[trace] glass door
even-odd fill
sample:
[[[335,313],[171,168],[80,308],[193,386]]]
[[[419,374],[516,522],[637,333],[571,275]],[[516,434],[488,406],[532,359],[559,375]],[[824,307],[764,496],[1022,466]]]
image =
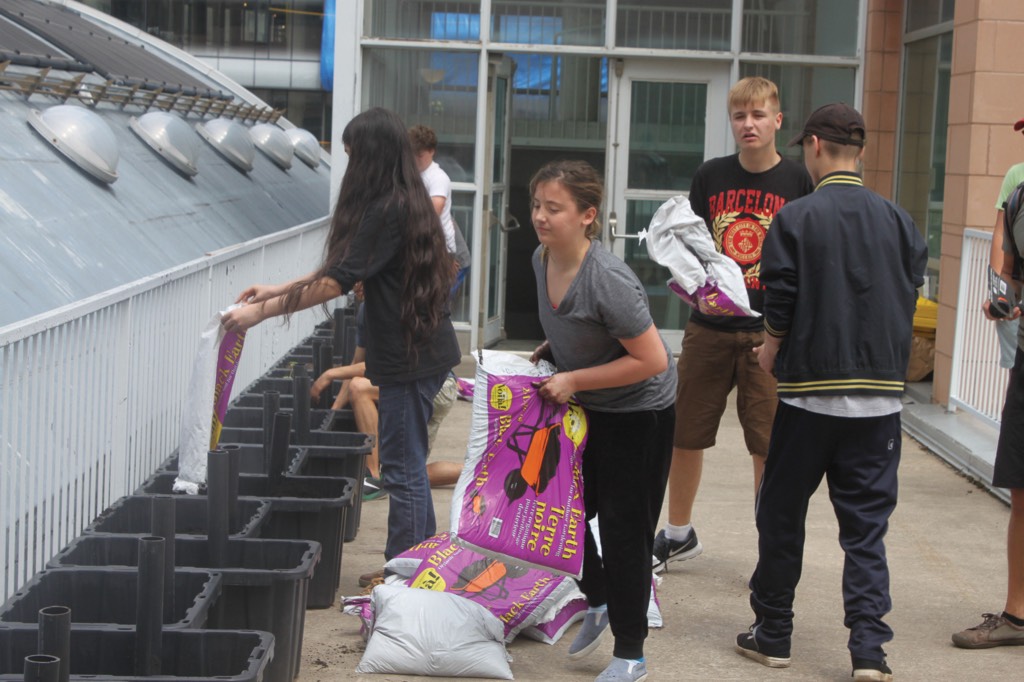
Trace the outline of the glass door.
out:
[[[509,57],[493,56],[489,64],[487,93],[488,129],[484,139],[489,141],[484,168],[485,180],[484,189],[482,257],[480,261],[486,268],[481,274],[480,321],[480,345],[487,347],[504,338],[505,283],[507,267],[507,232],[518,227],[517,222],[508,216],[508,184],[509,170],[511,91],[514,64]]]
[[[672,350],[678,351],[689,311],[685,303],[667,288],[668,270],[650,260],[637,234],[648,226],[651,218],[662,203],[673,196],[687,194],[694,172],[704,159],[726,154],[732,147],[727,115],[728,65],[703,63],[634,61],[626,59],[611,63],[608,161],[606,244],[636,272],[647,291],[655,323]]]

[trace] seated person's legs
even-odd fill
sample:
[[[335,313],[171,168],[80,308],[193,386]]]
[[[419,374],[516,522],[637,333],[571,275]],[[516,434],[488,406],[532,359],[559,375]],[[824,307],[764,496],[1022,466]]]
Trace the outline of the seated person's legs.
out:
[[[448,414],[457,400],[458,394],[457,382],[454,376],[449,375],[436,395],[433,401],[433,412],[428,425],[428,451],[432,453],[437,434],[441,423]],[[461,463],[445,461],[435,461],[427,463],[427,473],[431,487],[453,485],[457,482],[462,470]]]
[[[349,390],[349,399],[358,431],[374,436],[374,444],[367,461],[367,467],[373,477],[380,478],[378,455],[378,413],[377,402],[379,398],[379,389],[364,377],[355,377],[350,381]]]

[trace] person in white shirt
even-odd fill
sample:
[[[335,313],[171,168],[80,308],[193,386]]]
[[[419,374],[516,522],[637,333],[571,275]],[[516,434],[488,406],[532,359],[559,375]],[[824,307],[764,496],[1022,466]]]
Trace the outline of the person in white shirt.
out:
[[[452,216],[451,181],[448,175],[434,160],[438,142],[435,132],[429,127],[417,124],[409,129],[408,134],[424,184],[440,219],[448,250],[458,263],[457,278],[452,290],[453,294],[464,280],[470,264],[470,254],[464,239]]]

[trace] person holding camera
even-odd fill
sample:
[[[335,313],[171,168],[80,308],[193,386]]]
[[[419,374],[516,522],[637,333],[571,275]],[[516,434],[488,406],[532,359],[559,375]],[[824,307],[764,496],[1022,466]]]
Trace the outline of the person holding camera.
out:
[[[952,641],[957,647],[969,649],[990,648],[1007,645],[1024,645],[1024,370],[1024,340],[1018,330],[1014,357],[1002,415],[992,480],[993,486],[1010,489],[1011,510],[1007,536],[1008,583],[1006,601],[1001,613],[985,613],[981,624],[953,634]],[[1016,189],[1024,179],[1024,163],[1011,168],[1004,181],[999,205],[1001,221],[997,222],[992,242],[999,236],[1001,243],[1000,276],[1012,285],[1011,304],[1019,300],[1022,285],[1021,278],[1022,259],[1020,245],[1024,243],[1024,210],[1020,207],[1023,190]],[[1014,304],[1006,315],[995,314],[991,300],[983,302],[984,315],[991,320],[1018,320],[1022,310]],[[1024,131],[1024,118],[1013,126],[1016,131]],[[1013,181],[1015,172],[1019,179],[1016,185]]]

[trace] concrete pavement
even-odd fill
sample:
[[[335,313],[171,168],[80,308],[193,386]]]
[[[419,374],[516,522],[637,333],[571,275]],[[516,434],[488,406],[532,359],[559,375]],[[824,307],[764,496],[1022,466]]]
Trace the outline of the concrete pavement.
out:
[[[837,526],[823,488],[813,498],[808,519],[803,573],[795,604],[796,620],[790,669],[768,669],[733,652],[734,637],[752,622],[746,583],[756,561],[756,530],[754,526],[751,467],[732,403],[719,433],[718,444],[706,454],[703,479],[693,519],[705,551],[700,557],[670,566],[658,591],[666,627],[652,631],[645,648],[651,680],[849,680],[850,672],[840,590],[842,554],[837,542]],[[1016,679],[1024,668],[1024,646],[970,652],[954,648],[949,641],[952,632],[981,622],[981,612],[1001,610],[1005,589],[1005,534],[1009,508],[905,435],[900,473],[900,497],[887,540],[894,607],[888,619],[896,634],[888,648],[889,662],[898,680]],[[307,612],[300,682],[347,680],[403,680],[410,676],[357,675],[354,670],[363,649],[358,620],[334,608]],[[518,638],[508,647],[516,680],[592,680],[611,659],[610,637],[592,657],[574,664],[565,657],[574,631],[553,646]],[[381,566],[388,503],[376,501],[365,504],[358,538],[344,547],[340,594],[358,594],[357,577]],[[432,457],[462,462],[470,423],[470,403],[459,401],[442,426]],[[452,489],[434,490],[439,530],[446,529]],[[458,369],[461,376],[472,377],[473,365],[469,360]]]

